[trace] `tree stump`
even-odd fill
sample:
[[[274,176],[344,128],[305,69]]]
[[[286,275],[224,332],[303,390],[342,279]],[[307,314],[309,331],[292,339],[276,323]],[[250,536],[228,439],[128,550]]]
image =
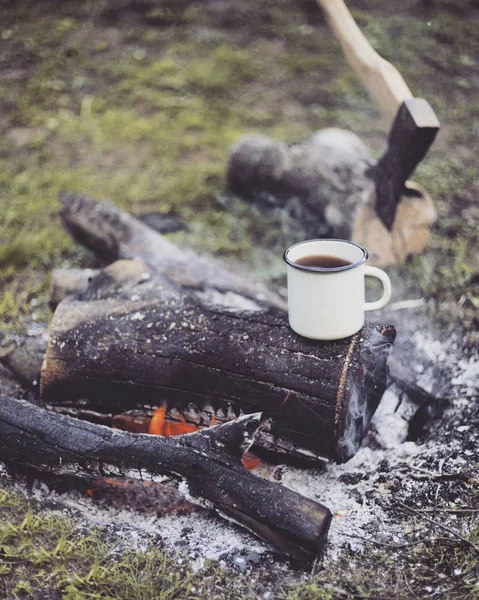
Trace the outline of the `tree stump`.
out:
[[[288,228],[292,230],[291,241],[300,241],[303,237],[312,238],[331,237],[351,240],[366,247],[370,256],[369,264],[379,266],[403,263],[408,255],[422,252],[429,239],[430,229],[436,219],[436,212],[432,200],[425,190],[411,181],[407,181],[396,210],[394,205],[393,224],[390,231],[378,216],[373,168],[375,163],[363,142],[351,132],[335,128],[329,128],[319,131],[303,143],[287,144],[257,135],[247,135],[232,148],[227,166],[227,178],[230,189],[254,206],[263,206],[265,212],[280,213],[282,223],[289,223]]]

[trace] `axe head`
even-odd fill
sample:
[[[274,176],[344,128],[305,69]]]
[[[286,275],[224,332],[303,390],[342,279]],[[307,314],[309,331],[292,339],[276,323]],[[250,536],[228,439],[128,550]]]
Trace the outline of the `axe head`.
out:
[[[375,183],[376,191],[376,212],[387,229],[391,231],[395,216],[397,205],[403,192],[405,183],[427,152],[434,140],[440,128],[440,124],[434,111],[426,100],[419,98],[411,98],[404,101],[399,108],[388,136],[388,145],[385,153],[375,166],[370,169],[368,173]]]

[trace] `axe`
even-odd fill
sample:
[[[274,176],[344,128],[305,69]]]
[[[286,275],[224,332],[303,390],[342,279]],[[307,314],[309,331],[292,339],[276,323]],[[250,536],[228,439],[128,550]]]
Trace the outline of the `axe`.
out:
[[[324,12],[331,28],[342,47],[346,57],[376,106],[392,123],[388,136],[387,149],[376,165],[371,168],[368,174],[376,185],[376,212],[387,229],[391,231],[394,221],[397,205],[404,190],[406,181],[426,154],[441,126],[433,109],[425,99],[413,97],[411,92],[398,70],[375,51],[364,36],[351,15],[343,0],[317,0]]]

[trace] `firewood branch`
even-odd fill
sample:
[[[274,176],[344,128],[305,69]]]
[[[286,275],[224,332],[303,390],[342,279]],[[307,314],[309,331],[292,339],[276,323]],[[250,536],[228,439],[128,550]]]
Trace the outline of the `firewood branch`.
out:
[[[0,459],[17,464],[32,466],[45,471],[70,474],[116,475],[152,479],[161,474],[171,476],[186,483],[189,499],[199,504],[209,506],[228,519],[232,520],[282,551],[299,560],[311,560],[316,557],[327,535],[331,518],[330,510],[320,504],[275,483],[264,480],[245,470],[240,462],[243,444],[248,446],[260,420],[260,414],[253,414],[202,432],[169,438],[123,432],[47,411],[21,400],[0,396]]]
[[[398,501],[398,507],[404,510],[412,513],[418,515],[428,522],[434,526],[438,527],[449,533],[469,546],[473,549],[479,554],[479,546],[467,538],[462,535],[457,531],[429,517],[424,515],[421,511],[414,509]]]
[[[180,248],[160,234],[131,215],[114,206],[107,201],[95,202],[85,195],[63,193],[60,198],[63,207],[61,213],[62,222],[74,239],[97,254],[101,258],[109,262],[119,259],[140,258],[156,273],[160,273],[173,283],[182,287],[202,290],[213,289],[241,294],[256,301],[282,308],[287,307],[284,299],[272,292],[263,284],[253,281],[238,268],[231,270],[215,259],[200,256],[191,250]]]

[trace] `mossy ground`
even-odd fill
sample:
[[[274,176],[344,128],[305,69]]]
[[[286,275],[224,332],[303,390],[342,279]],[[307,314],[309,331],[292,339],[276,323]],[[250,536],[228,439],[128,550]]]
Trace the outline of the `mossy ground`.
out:
[[[225,163],[231,143],[251,131],[290,141],[306,138],[314,131],[330,125],[353,129],[377,155],[384,149],[386,128],[356,80],[312,0],[251,0],[247,2],[201,3],[188,0],[148,2],[34,0],[21,2],[1,1],[0,50],[0,314],[0,347],[14,334],[23,332],[27,319],[48,321],[47,294],[49,273],[55,265],[85,266],[91,259],[71,242],[59,225],[57,197],[62,190],[80,191],[96,198],[107,198],[137,214],[175,212],[188,228],[172,237],[200,250],[253,261],[252,247],[257,243],[276,249],[276,232],[267,230],[254,215],[244,211],[241,221],[222,204]],[[442,0],[402,4],[365,0],[351,0],[350,5],[361,27],[375,47],[398,67],[415,94],[428,98],[444,124],[438,140],[414,177],[429,190],[438,205],[439,219],[429,250],[394,273],[420,293],[437,299],[443,309],[476,327],[479,302],[478,210],[477,203],[479,168],[475,154],[479,136],[477,3]],[[34,527],[55,530],[48,553],[52,575],[47,588],[66,595],[77,586],[83,594],[123,597],[103,573],[104,548],[77,568],[80,581],[67,579],[65,562],[79,560],[69,541],[72,530],[31,515],[23,529],[20,520],[6,504],[1,536],[13,535],[19,558],[14,574],[7,560],[0,568],[9,593],[28,596],[28,585],[40,590],[39,576],[47,561],[38,544],[33,544]],[[180,597],[186,589],[164,554],[119,558],[127,573],[150,573],[128,597],[151,597],[160,589],[151,564],[165,565],[172,597]],[[360,583],[337,586],[362,596],[375,597],[402,590],[404,598],[420,594],[420,584],[409,591],[388,576],[381,583],[367,584],[374,561],[357,564]],[[288,592],[295,598],[334,598],[332,590],[313,583]],[[454,558],[445,549],[440,564],[449,568],[451,560],[472,561],[466,549]],[[383,554],[383,572],[394,573],[394,567]],[[329,571],[319,581],[338,581]],[[93,539],[87,536],[82,541],[84,550]],[[62,555],[65,561],[55,572]]]

